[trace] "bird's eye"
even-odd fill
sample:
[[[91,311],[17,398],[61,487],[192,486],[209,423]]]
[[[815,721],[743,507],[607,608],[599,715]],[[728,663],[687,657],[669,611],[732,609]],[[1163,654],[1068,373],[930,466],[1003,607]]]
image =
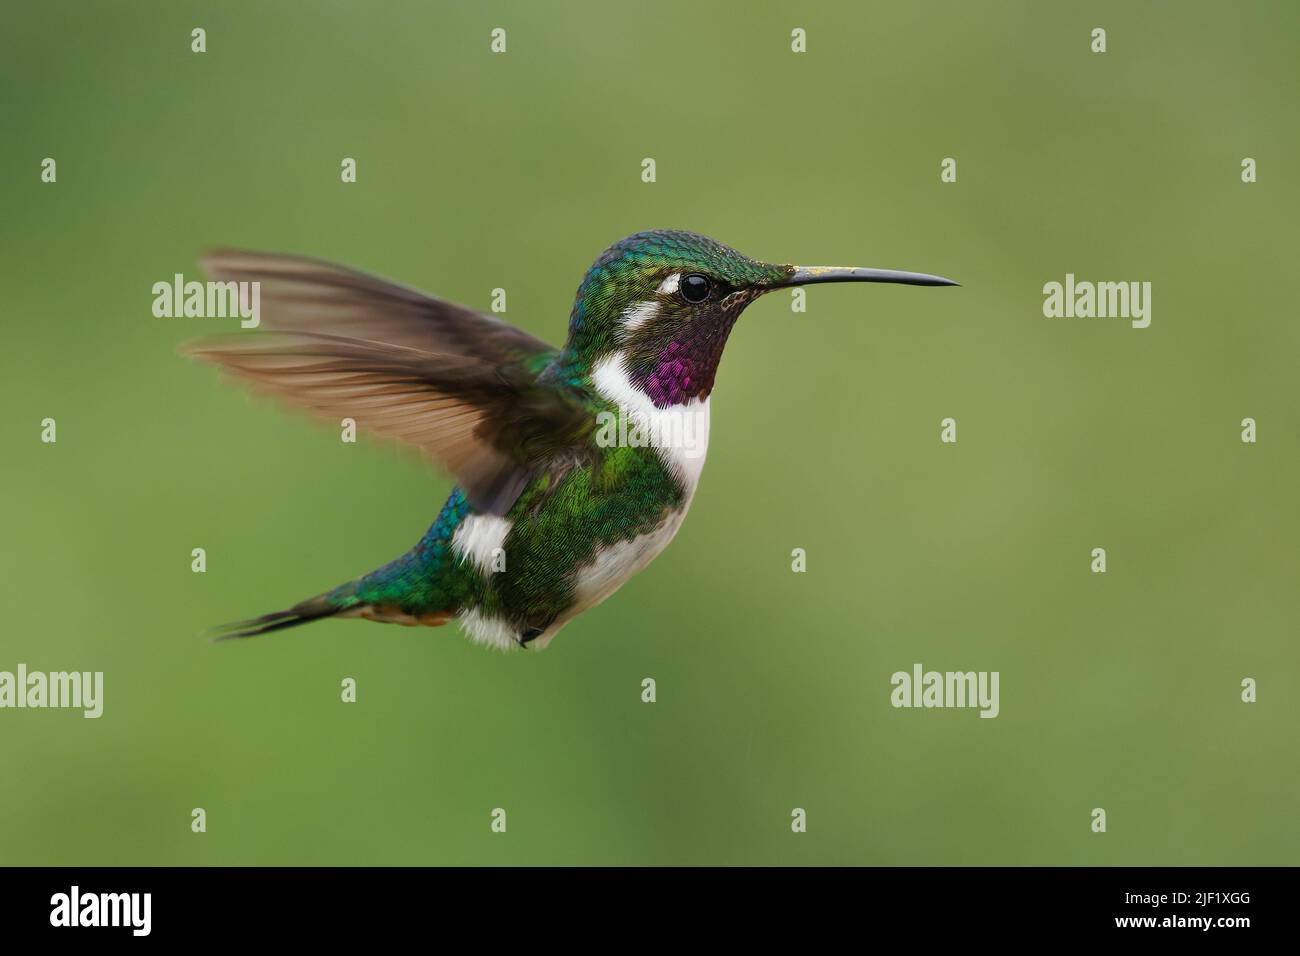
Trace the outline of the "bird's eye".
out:
[[[688,274],[681,279],[679,288],[682,296],[688,303],[696,304],[704,301],[710,294],[712,283],[707,277],[699,274]]]

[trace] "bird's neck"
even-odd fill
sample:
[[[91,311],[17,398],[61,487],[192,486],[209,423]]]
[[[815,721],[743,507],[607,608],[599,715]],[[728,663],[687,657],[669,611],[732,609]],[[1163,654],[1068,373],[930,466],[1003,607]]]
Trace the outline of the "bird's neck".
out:
[[[660,410],[695,405],[707,400],[712,390],[722,349],[721,343],[708,350],[686,350],[676,343],[672,343],[651,355],[639,354],[633,349],[610,350],[594,356],[574,357],[560,354],[547,378],[589,387],[614,404],[649,404]]]
[[[572,381],[583,377],[592,385],[603,384],[612,389],[617,378],[617,392],[627,398],[630,389],[659,409],[690,405],[707,400],[715,384],[716,373],[731,327],[730,322],[705,330],[689,328],[676,335],[653,335],[637,337],[629,341],[604,341],[594,348],[577,348],[572,340],[557,360],[556,367],[562,377]]]

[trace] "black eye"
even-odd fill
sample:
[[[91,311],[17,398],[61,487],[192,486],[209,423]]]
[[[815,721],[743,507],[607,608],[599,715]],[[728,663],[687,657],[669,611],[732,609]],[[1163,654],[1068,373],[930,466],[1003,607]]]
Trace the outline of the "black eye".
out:
[[[708,298],[712,285],[711,281],[705,276],[698,274],[689,274],[681,278],[679,289],[684,299],[689,303],[699,303]]]

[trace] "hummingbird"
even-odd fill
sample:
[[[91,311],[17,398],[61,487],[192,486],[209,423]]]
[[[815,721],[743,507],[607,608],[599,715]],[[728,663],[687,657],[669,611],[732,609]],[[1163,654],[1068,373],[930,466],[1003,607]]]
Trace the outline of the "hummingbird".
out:
[[[679,529],[695,495],[707,448],[710,397],[725,344],[740,314],[757,298],[773,291],[821,283],[877,282],[946,287],[959,284],[936,275],[871,268],[807,267],[756,261],[715,240],[689,231],[652,229],[617,241],[597,257],[580,282],[569,318],[567,340],[560,349],[492,316],[341,265],[307,257],[225,250],[204,255],[201,263],[213,280],[260,283],[261,328],[251,332],[206,338],[182,347],[186,354],[222,369],[255,390],[330,419],[352,418],[360,431],[414,445],[454,478],[455,486],[432,524],[411,550],[376,570],[282,610],[219,627],[217,638],[246,638],[333,617],[433,627],[456,619],[473,641],[503,649],[546,646],[568,622],[607,598],[663,551]]]

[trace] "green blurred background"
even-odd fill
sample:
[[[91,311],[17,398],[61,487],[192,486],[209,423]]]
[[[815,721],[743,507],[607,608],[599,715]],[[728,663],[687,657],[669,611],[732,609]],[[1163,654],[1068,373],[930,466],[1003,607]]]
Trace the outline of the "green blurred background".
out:
[[[96,722],[71,711],[0,711],[0,862],[67,864],[785,863],[966,864],[1284,864],[1298,861],[1297,661],[1300,416],[1296,313],[1297,4],[778,3],[166,3],[4,4],[0,244],[4,259],[0,669],[104,670],[105,715]],[[415,543],[451,486],[413,454],[358,444],[229,386],[175,354],[178,341],[234,327],[232,321],[152,318],[150,289],[217,244],[307,253],[344,261],[485,309],[494,286],[508,289],[509,320],[558,341],[582,270],[612,240],[652,226],[697,229],[764,259],[932,270],[962,280],[962,290],[839,286],[810,289],[804,316],[775,295],[750,308],[733,335],[713,399],[713,446],[691,517],[665,556],[541,652],[503,656],[441,631],[333,621],[255,641],[214,646],[198,636],[206,626],[275,609],[379,565]],[[891,709],[889,677],[912,666],[1001,672],[1001,715]],[[1043,318],[1041,286],[1069,271],[1083,279],[1152,281],[1153,324]],[[1109,573],[1089,573],[1091,548],[1108,549]],[[944,416],[958,419],[958,445],[938,442]],[[491,28],[507,29],[508,53],[488,53]],[[1239,441],[1244,416],[1259,420],[1258,445]],[[342,157],[358,159],[357,184],[339,183]],[[39,443],[43,417],[58,419],[57,445]],[[958,183],[940,184],[940,160],[958,159]],[[1092,27],[1108,29],[1108,53],[1089,52]],[[1239,181],[1244,156],[1259,161],[1259,183]],[[1259,681],[1259,703],[1239,701],[1244,676]],[[508,810],[508,834],[488,830],[493,807]],[[58,160],[58,184],[38,181],[45,156]],[[192,27],[207,29],[207,54],[190,53]],[[807,29],[808,53],[790,52],[791,28]],[[808,833],[791,833],[791,808],[808,810]],[[360,685],[355,706],[338,700],[345,676]],[[190,832],[192,807],[207,809],[208,833]],[[1091,808],[1108,811],[1108,833],[1090,832]],[[207,548],[208,573],[190,572],[193,547]],[[808,573],[790,572],[794,547],[808,549]],[[645,156],[658,161],[658,183],[639,181]],[[645,676],[657,679],[658,703],[640,703]]]

